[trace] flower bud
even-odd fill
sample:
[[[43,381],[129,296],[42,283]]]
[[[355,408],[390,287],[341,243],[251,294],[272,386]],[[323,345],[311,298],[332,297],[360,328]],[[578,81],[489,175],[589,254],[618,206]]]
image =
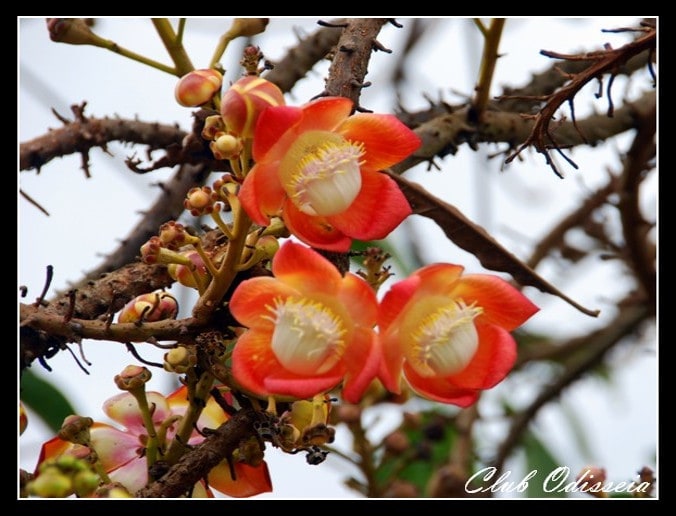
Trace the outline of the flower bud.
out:
[[[175,319],[178,312],[178,301],[171,295],[162,291],[156,291],[156,292],[140,295],[128,302],[122,309],[119,314],[118,319],[118,323],[127,323],[152,322],[169,319]]]
[[[198,70],[194,70],[181,77],[175,88],[175,98],[180,105],[187,107],[193,107],[200,106],[210,101],[216,93],[220,90],[222,83],[222,74],[218,71],[214,69],[202,69]]]
[[[406,434],[400,430],[396,430],[388,435],[384,440],[385,450],[394,455],[399,455],[405,452],[410,446],[410,441]]]
[[[217,134],[225,132],[225,126],[221,116],[219,115],[212,115],[205,118],[204,125],[201,134],[202,138],[206,140],[213,140],[216,138]]]
[[[51,41],[77,45],[91,45],[103,47],[107,46],[105,40],[93,33],[85,20],[81,18],[47,18],[47,27]]]
[[[259,116],[267,107],[284,105],[285,101],[282,91],[273,83],[257,76],[245,76],[234,83],[224,94],[221,100],[221,114],[226,127],[227,131],[242,138],[252,138],[254,129]]]
[[[251,37],[261,33],[264,31],[269,22],[269,18],[235,18],[228,32],[232,38],[243,36],[246,37]]]
[[[128,365],[118,376],[117,374],[114,378],[115,383],[119,389],[127,391],[135,390],[144,385],[151,379],[152,375],[150,371],[145,367],[133,365]]]
[[[188,370],[196,365],[197,361],[197,356],[194,348],[192,347],[188,348],[184,346],[179,346],[167,352],[164,356],[164,362],[163,366],[165,370],[179,374],[185,374]]]
[[[90,442],[90,429],[93,424],[93,419],[89,417],[84,417],[75,415],[71,415],[66,417],[58,433],[58,437],[62,440],[81,445],[88,446]]]
[[[85,497],[91,494],[97,487],[100,481],[100,477],[92,471],[86,470],[76,473],[72,478],[72,483],[75,494],[79,497]]]
[[[243,149],[243,144],[241,139],[227,133],[222,133],[213,141],[209,145],[214,157],[219,160],[233,159],[239,156]]]
[[[40,472],[39,476],[30,482],[27,487],[29,494],[43,498],[63,498],[73,494],[73,487],[71,478],[67,475],[63,474],[56,466],[51,466]]]
[[[209,274],[205,264],[199,253],[195,250],[189,250],[179,254],[190,260],[192,264],[192,270],[190,265],[180,264],[175,263],[167,265],[167,270],[170,276],[176,281],[185,286],[197,289],[199,288],[195,275],[205,283],[209,280]]]
[[[215,205],[212,195],[212,189],[208,186],[203,186],[201,187],[194,187],[189,190],[184,201],[184,205],[185,209],[189,210],[193,216],[199,216],[204,214],[208,214],[218,209],[218,205]]]

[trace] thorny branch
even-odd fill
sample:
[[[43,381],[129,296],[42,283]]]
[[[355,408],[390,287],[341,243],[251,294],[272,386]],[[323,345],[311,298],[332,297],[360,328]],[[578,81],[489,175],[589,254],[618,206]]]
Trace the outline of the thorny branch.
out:
[[[64,122],[64,126],[20,145],[20,170],[39,169],[44,165],[56,157],[77,153],[83,154],[83,168],[88,174],[88,153],[91,148],[100,147],[106,151],[106,144],[112,141],[117,141],[147,145],[152,149],[163,149],[180,144],[186,133],[180,130],[177,126],[120,119],[84,117],[85,102],[78,106],[71,107],[75,117],[71,122],[59,117]]]
[[[189,488],[202,479],[206,478],[210,470],[224,460],[232,464],[234,452],[245,439],[256,434],[254,424],[263,419],[263,414],[249,409],[243,409],[236,413],[225,423],[210,433],[202,443],[182,456],[176,464],[171,467],[167,473],[153,483],[137,492],[135,496],[139,498],[175,498],[186,494]]]
[[[583,71],[573,76],[568,84],[550,95],[542,109],[534,116],[535,122],[530,136],[519,146],[515,152],[506,159],[506,163],[513,161],[525,148],[532,146],[540,153],[544,155],[547,162],[556,174],[562,176],[550,156],[550,149],[560,150],[562,145],[550,129],[550,124],[555,114],[564,102],[572,103],[575,96],[585,85],[595,79],[600,81],[604,74],[609,73],[614,76],[616,68],[624,64],[631,58],[647,50],[656,48],[656,29],[651,29],[634,41],[618,49],[609,49],[601,51],[576,55],[566,55],[542,51],[543,55],[560,59],[571,60],[593,60],[593,64]]]
[[[325,89],[319,96],[340,96],[349,98],[354,102],[355,110],[364,111],[359,102],[361,90],[369,85],[365,80],[371,55],[374,49],[382,48],[376,38],[382,27],[389,20],[380,18],[378,19],[348,19],[338,42],[335,56],[330,67]]]
[[[312,34],[300,40],[297,45],[291,48],[283,58],[273,64],[273,69],[263,77],[274,83],[284,92],[289,92],[298,81],[306,76],[316,63],[325,58],[336,45],[341,35],[341,31],[335,26],[321,28]],[[342,20],[334,20],[333,24],[340,25]]]

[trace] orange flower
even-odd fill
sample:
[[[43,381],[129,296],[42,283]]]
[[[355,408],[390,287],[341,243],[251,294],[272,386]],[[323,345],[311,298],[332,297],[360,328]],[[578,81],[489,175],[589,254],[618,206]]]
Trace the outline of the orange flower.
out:
[[[239,195],[245,209],[254,222],[264,226],[270,224],[270,217],[281,216],[290,232],[311,246],[339,252],[348,251],[352,239],[368,240],[384,238],[412,212],[410,206],[394,181],[380,171],[401,161],[420,146],[421,140],[393,115],[359,113],[351,116],[352,100],[340,97],[324,97],[300,107],[281,106],[268,108],[260,114],[254,135],[253,154],[256,163],[245,179]]]
[[[242,388],[260,396],[279,395],[303,399],[323,393],[343,382],[343,396],[346,401],[356,403],[377,373],[378,358],[374,328],[377,315],[377,300],[373,291],[361,278],[348,272],[343,277],[333,264],[314,251],[294,242],[286,241],[273,258],[272,271],[275,277],[256,277],[242,282],[233,294],[229,305],[232,314],[242,325],[249,328],[238,340],[232,355],[232,374]]]
[[[462,275],[464,268],[458,265],[434,264],[422,268],[408,278],[393,285],[381,302],[378,321],[381,337],[382,360],[380,378],[390,391],[399,393],[402,374],[412,389],[422,396],[434,400],[466,407],[477,401],[480,390],[491,388],[501,381],[511,369],[516,358],[516,344],[510,333],[537,312],[538,308],[517,290],[499,277],[485,274]]]

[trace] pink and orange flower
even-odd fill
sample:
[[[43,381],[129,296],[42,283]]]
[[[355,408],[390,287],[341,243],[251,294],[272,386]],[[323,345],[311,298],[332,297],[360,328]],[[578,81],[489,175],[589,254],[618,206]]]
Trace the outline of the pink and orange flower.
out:
[[[122,429],[106,423],[94,422],[90,430],[91,445],[111,481],[120,483],[132,494],[146,485],[148,481],[147,459],[143,456],[147,434],[138,404],[131,393],[124,392],[106,400],[103,408],[107,416],[120,425]],[[232,497],[248,497],[273,490],[266,462],[255,467],[239,462],[235,463],[236,480],[232,479],[227,461],[223,461],[208,474],[208,489],[201,482],[196,484],[193,496],[214,497],[210,488]],[[147,392],[148,403],[155,407],[152,416],[156,428],[169,419],[184,414],[188,405],[186,387],[182,387],[167,397],[155,392]],[[55,437],[43,444],[36,472],[43,461],[66,454],[76,454],[84,447]],[[197,428],[216,428],[227,420],[227,416],[211,397],[198,420]],[[195,430],[187,444],[196,445],[205,439]],[[171,440],[175,434],[177,422],[167,428],[166,440]]]
[[[380,378],[387,389],[395,393],[401,392],[401,378],[405,379],[413,390],[425,398],[466,407],[474,403],[482,390],[489,389],[504,379],[513,366],[517,355],[516,342],[510,333],[537,312],[538,308],[517,290],[499,277],[485,274],[463,274],[463,266],[448,264],[434,264],[422,268],[408,278],[393,285],[381,301],[378,320],[382,355]]]
[[[352,239],[369,240],[384,238],[412,212],[408,202],[394,181],[380,171],[403,160],[420,146],[421,140],[393,115],[359,113],[350,116],[353,106],[352,100],[340,97],[324,97],[300,107],[282,106],[268,108],[259,115],[254,135],[253,154],[255,165],[244,180],[239,196],[243,206],[253,221],[262,226],[269,225],[271,217],[280,216],[292,234],[313,247],[340,252],[348,251]]]
[[[346,401],[356,403],[378,373],[378,354],[374,327],[377,316],[377,300],[374,292],[366,282],[358,276],[349,272],[342,276],[334,265],[315,251],[295,242],[286,241],[274,257],[272,263],[273,277],[255,277],[241,283],[233,294],[229,306],[232,314],[242,325],[250,328],[239,337],[232,354],[232,374],[243,389],[261,397],[276,395],[304,399],[326,392],[342,383],[342,395]]]

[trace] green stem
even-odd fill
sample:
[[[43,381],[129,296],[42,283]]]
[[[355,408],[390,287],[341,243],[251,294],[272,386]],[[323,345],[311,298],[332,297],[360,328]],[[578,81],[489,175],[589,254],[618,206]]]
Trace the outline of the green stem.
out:
[[[146,397],[145,386],[144,386],[129,391],[137,401],[148,436],[148,440],[146,444],[146,458],[148,469],[156,462],[159,444],[156,431],[152,417],[152,414]]]
[[[167,18],[153,18],[152,21],[163,43],[174,63],[176,68],[175,73],[179,78],[195,69],[186,52],[181,40],[177,36]]]
[[[181,44],[182,44],[183,38],[186,22],[186,18],[180,18],[178,24],[178,28],[176,37],[176,41]]]
[[[215,68],[233,37],[232,36],[230,28],[226,33],[223,34],[219,40],[218,44],[211,59],[209,66],[211,68]]]
[[[136,53],[121,46],[111,40],[109,40],[96,36],[96,42],[93,44],[99,47],[104,48],[110,51],[148,66],[173,75],[177,74],[176,69],[164,64]]]
[[[208,373],[203,373],[197,382],[193,371],[193,381],[188,380],[188,395],[189,405],[179,424],[179,428],[176,435],[172,441],[164,459],[170,464],[174,464],[180,457],[184,451],[197,422],[205,405],[214,382],[214,377]]]
[[[216,211],[212,211],[211,216],[223,233],[228,239],[232,239],[232,233],[229,227],[225,223],[220,215],[220,212]]]
[[[479,78],[476,89],[476,94],[473,106],[479,121],[488,103],[490,88],[498,56],[497,52],[505,22],[505,18],[496,18],[490,21],[489,27],[485,28],[481,22],[475,22],[481,31],[485,39]]]

